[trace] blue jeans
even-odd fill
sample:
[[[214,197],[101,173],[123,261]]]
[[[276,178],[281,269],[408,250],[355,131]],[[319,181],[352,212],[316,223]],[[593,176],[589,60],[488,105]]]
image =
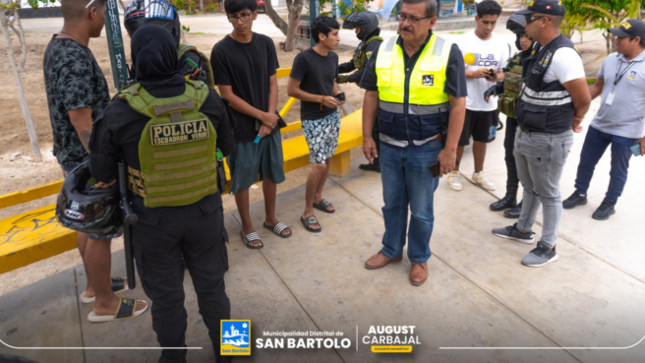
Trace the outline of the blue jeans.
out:
[[[408,230],[408,257],[411,262],[425,262],[430,258],[431,253],[429,245],[434,223],[434,212],[433,208],[434,194],[439,182],[439,177],[433,178],[428,168],[437,161],[437,157],[442,148],[442,144],[439,140],[429,142],[421,146],[411,145],[405,148],[396,147],[385,143],[381,143],[380,158],[384,205],[382,209],[386,231],[382,240],[383,246],[382,253],[389,258],[393,258],[401,254],[406,242],[406,230]],[[407,227],[408,217],[408,210],[412,210],[409,231]]]
[[[611,143],[611,158],[610,183],[604,200],[614,205],[623,192],[627,179],[629,161],[632,155],[630,147],[636,144],[638,139],[626,138],[605,133],[589,126],[589,130],[585,138],[576,177],[575,185],[577,192],[583,195],[587,193],[594,171],[595,167],[609,145]]]

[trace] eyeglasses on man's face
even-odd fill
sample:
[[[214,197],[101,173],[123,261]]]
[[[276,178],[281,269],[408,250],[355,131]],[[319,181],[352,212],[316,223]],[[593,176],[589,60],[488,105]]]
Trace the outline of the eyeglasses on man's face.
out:
[[[411,25],[415,25],[418,24],[421,20],[425,20],[430,18],[426,16],[427,17],[420,18],[413,16],[409,16],[405,14],[400,14],[399,17],[399,22],[401,23],[405,23],[407,20]]]
[[[543,18],[550,20],[550,18],[546,16],[539,16],[528,14],[526,15],[524,15],[526,23],[526,25]]]
[[[233,15],[228,15],[228,18],[229,22],[234,24],[241,20],[243,22],[247,22],[249,21],[252,14],[250,13],[243,13],[239,16]]]

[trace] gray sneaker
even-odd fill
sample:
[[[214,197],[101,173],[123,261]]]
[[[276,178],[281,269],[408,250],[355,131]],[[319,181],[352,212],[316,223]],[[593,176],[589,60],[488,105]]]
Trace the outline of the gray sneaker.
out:
[[[539,241],[536,248],[534,249],[527,255],[522,259],[521,263],[526,266],[531,267],[540,267],[545,265],[548,263],[558,261],[558,257],[555,245],[551,251],[549,248],[543,241]]]
[[[532,231],[525,233],[520,232],[517,228],[517,222],[513,226],[509,226],[500,228],[496,228],[492,230],[493,234],[499,237],[509,239],[528,244],[534,243],[534,239],[533,237],[534,233]]]

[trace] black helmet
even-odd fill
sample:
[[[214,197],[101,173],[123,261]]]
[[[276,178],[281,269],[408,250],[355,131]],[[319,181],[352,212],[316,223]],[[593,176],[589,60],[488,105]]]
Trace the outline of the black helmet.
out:
[[[177,11],[174,6],[162,0],[132,0],[126,7],[124,18],[124,25],[131,38],[135,31],[141,27],[150,24],[155,24],[166,28],[173,36],[178,47],[180,43],[181,27]]]
[[[364,11],[360,12],[352,12],[346,19],[343,24],[342,29],[354,29],[359,26],[361,30],[357,36],[359,40],[363,41],[367,40],[366,37],[374,32],[379,27],[379,23],[377,15],[368,11]]]
[[[56,216],[60,224],[65,227],[79,232],[91,234],[106,234],[119,229],[122,224],[122,211],[120,205],[120,196],[118,182],[107,188],[92,188],[90,181],[91,177],[88,162],[85,162],[71,171],[65,179],[57,201],[56,210]]]
[[[526,21],[523,15],[515,14],[514,14],[510,16],[511,17],[507,20],[506,27],[507,29],[512,31],[513,33],[521,35],[526,33],[525,27]]]

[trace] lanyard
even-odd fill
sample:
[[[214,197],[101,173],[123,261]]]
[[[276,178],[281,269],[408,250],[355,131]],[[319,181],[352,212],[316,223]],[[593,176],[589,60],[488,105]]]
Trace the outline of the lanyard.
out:
[[[627,72],[635,63],[635,61],[633,60],[629,62],[627,67],[619,74],[620,68],[622,64],[623,60],[619,60],[618,66],[616,72],[614,83],[614,89],[617,84]]]

